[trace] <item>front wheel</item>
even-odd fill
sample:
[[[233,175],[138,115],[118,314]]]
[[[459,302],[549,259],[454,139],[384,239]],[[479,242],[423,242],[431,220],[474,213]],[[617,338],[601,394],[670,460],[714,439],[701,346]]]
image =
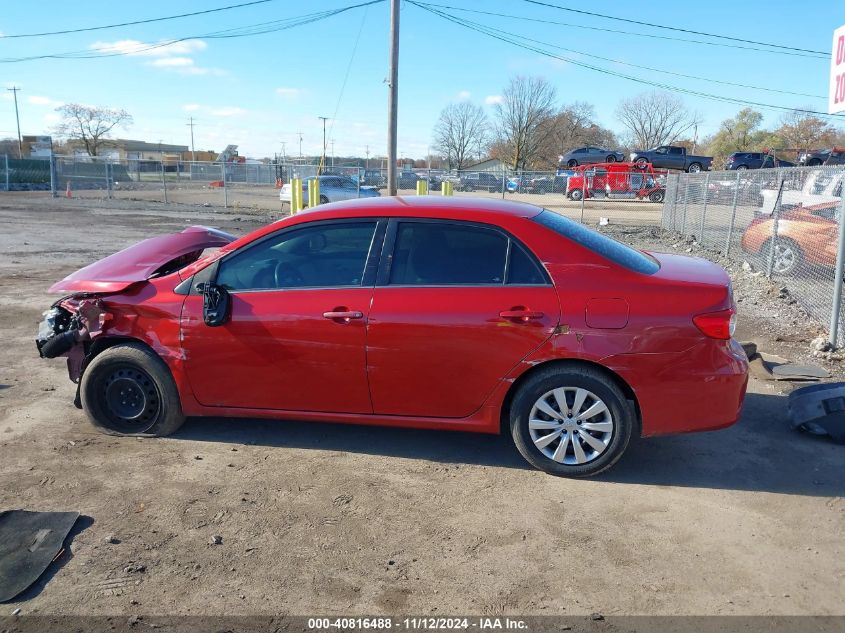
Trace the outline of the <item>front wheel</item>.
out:
[[[608,163],[612,163],[616,162],[616,157],[612,155],[610,155],[606,157],[606,162]]]
[[[571,366],[564,369],[553,367],[536,373],[520,388],[513,401],[510,412],[510,423],[513,440],[519,452],[531,465],[550,474],[572,477],[585,477],[597,474],[609,468],[619,460],[627,447],[635,424],[631,408],[618,386],[604,373],[587,366]]]
[[[664,197],[664,191],[654,191],[649,194],[649,199],[651,202],[658,203],[663,201]]]
[[[572,159],[567,162],[567,166],[570,168],[573,168],[578,166],[578,161],[574,159]]]
[[[574,189],[570,192],[569,196],[571,200],[575,201],[579,201],[583,198],[583,193],[581,189]]]
[[[649,162],[647,159],[643,158],[638,158],[635,162],[636,167],[641,168],[639,169],[644,169],[648,166]]]
[[[744,171],[748,169],[749,168],[745,165],[738,165],[740,166],[736,167],[736,171]]]
[[[772,240],[769,238],[760,251],[764,258],[763,265],[768,267],[769,258],[772,257],[772,273],[783,276],[791,276],[801,269],[804,262],[804,255],[799,245],[792,240],[787,238],[779,238],[775,244],[773,257],[771,253],[772,245]]]
[[[183,423],[185,418],[182,412],[177,388],[165,362],[148,348],[138,343],[125,343],[108,348],[94,358],[84,372],[80,387],[82,405],[93,425],[107,434],[137,436],[163,436],[175,432]]]

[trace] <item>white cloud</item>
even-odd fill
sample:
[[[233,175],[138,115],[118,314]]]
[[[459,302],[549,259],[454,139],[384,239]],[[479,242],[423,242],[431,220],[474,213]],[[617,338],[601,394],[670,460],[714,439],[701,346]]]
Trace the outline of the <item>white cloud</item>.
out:
[[[96,42],[89,47],[104,54],[123,54],[133,56],[167,57],[177,55],[185,55],[204,50],[208,47],[204,41],[197,39],[192,39],[176,42],[167,43],[163,42],[155,43],[144,42],[137,40],[128,39],[111,42]]]
[[[194,66],[194,60],[187,57],[166,57],[164,58],[160,58],[150,62],[150,65],[157,67],[175,67]]]
[[[196,111],[200,109],[200,105],[198,104],[184,104],[182,107],[183,110],[187,112],[192,112]]]
[[[503,97],[500,95],[490,95],[485,98],[485,104],[492,105],[499,104],[503,102]]]
[[[283,97],[290,98],[295,98],[301,95],[303,91],[302,89],[289,87],[279,87],[281,88],[276,88],[275,93]]]
[[[247,113],[246,109],[234,106],[224,107],[212,110],[211,111],[212,116],[225,117],[239,116]]]
[[[30,95],[27,99],[29,104],[39,106],[57,107],[61,106],[63,102],[51,99],[47,97],[43,96],[34,95]]]
[[[471,96],[471,92],[466,90],[462,90],[462,91],[457,92],[456,99],[460,101],[464,101],[469,100]]]

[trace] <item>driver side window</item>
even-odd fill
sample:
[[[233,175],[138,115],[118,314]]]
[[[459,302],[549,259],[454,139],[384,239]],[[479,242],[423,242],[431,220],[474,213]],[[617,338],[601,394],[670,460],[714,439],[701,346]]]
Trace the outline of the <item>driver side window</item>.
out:
[[[241,250],[221,261],[216,282],[231,291],[270,290],[296,288],[329,288],[358,286],[362,284],[367,259],[371,249],[377,221],[358,221],[354,222],[330,223],[289,230]]]

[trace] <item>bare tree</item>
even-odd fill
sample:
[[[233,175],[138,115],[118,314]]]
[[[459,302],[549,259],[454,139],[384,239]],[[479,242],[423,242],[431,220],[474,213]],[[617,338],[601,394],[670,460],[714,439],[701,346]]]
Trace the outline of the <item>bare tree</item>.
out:
[[[55,127],[54,132],[57,136],[68,139],[81,139],[89,156],[97,156],[100,149],[116,127],[126,127],[133,122],[132,116],[124,110],[101,107],[84,106],[80,104],[70,103],[61,106],[55,109],[63,116],[61,122]]]
[[[539,153],[542,167],[552,169],[557,165],[559,156],[580,146],[593,145],[615,148],[617,141],[613,132],[602,127],[595,123],[595,111],[593,105],[586,102],[577,101],[564,107],[557,113],[540,122],[539,130],[542,138]]]
[[[777,135],[784,139],[788,147],[799,149],[810,149],[824,146],[831,147],[842,137],[842,132],[831,124],[819,117],[799,110],[794,110],[784,114],[780,120],[780,126],[776,131]]]
[[[487,140],[489,131],[489,125],[486,115],[481,107],[468,102],[460,102],[448,106],[444,108],[434,129],[434,148],[445,157],[450,169],[461,170],[469,160],[481,154]]]
[[[616,111],[617,117],[632,136],[632,140],[640,150],[671,143],[698,124],[698,116],[687,109],[680,98],[665,92],[654,91],[650,93],[644,93],[620,102]]]
[[[543,140],[542,125],[553,113],[557,96],[555,88],[543,78],[518,76],[513,78],[503,92],[502,101],[495,106],[499,139],[497,145],[505,154],[507,162],[516,170],[523,170],[540,158],[539,153]]]

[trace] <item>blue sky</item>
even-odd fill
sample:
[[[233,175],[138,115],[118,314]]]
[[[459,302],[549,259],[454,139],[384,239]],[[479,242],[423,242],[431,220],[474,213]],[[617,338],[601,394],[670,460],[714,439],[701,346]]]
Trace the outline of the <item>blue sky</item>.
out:
[[[49,59],[0,64],[0,82],[18,85],[22,134],[47,134],[56,121],[55,107],[64,101],[123,108],[134,116],[134,125],[118,132],[121,137],[189,145],[188,116],[194,116],[196,148],[220,151],[227,143],[239,144],[241,154],[260,157],[281,153],[285,141],[287,154],[298,154],[301,130],[303,154],[319,153],[322,143],[321,116],[331,117],[327,127],[337,155],[383,155],[386,151],[386,119],[389,6],[380,3],[292,29],[250,37],[223,39],[201,37],[212,32],[343,7],[362,0],[314,0],[306,4],[277,0],[260,5],[177,20],[84,33],[20,39],[0,38],[0,59],[76,51],[126,51],[133,54],[95,59]],[[428,0],[432,3],[537,19],[533,21],[446,10],[491,27],[576,51],[557,54],[649,80],[739,99],[825,111],[829,60],[689,43],[590,30],[552,22],[692,39],[705,38],[575,14],[518,0]],[[433,126],[443,106],[464,99],[481,104],[493,116],[493,104],[512,75],[540,75],[556,86],[561,104],[581,100],[594,104],[600,125],[622,131],[614,113],[619,100],[650,89],[642,84],[588,70],[465,29],[403,1],[400,52],[399,154],[420,157],[427,155]],[[716,0],[695,4],[673,1],[578,3],[567,0],[548,0],[554,4],[643,21],[828,52],[833,29],[845,22],[845,5],[834,1]],[[0,30],[5,35],[79,28],[171,15],[233,4],[239,0],[115,2],[92,0],[73,2],[5,2]],[[742,106],[685,95],[685,104],[702,115],[699,137],[713,131]],[[787,95],[684,78],[624,66],[624,62],[700,77],[809,94],[820,98]],[[0,136],[16,136],[11,92],[0,95]],[[153,50],[142,50],[146,44],[193,36],[197,37]],[[780,113],[764,110],[767,125],[776,123]]]

